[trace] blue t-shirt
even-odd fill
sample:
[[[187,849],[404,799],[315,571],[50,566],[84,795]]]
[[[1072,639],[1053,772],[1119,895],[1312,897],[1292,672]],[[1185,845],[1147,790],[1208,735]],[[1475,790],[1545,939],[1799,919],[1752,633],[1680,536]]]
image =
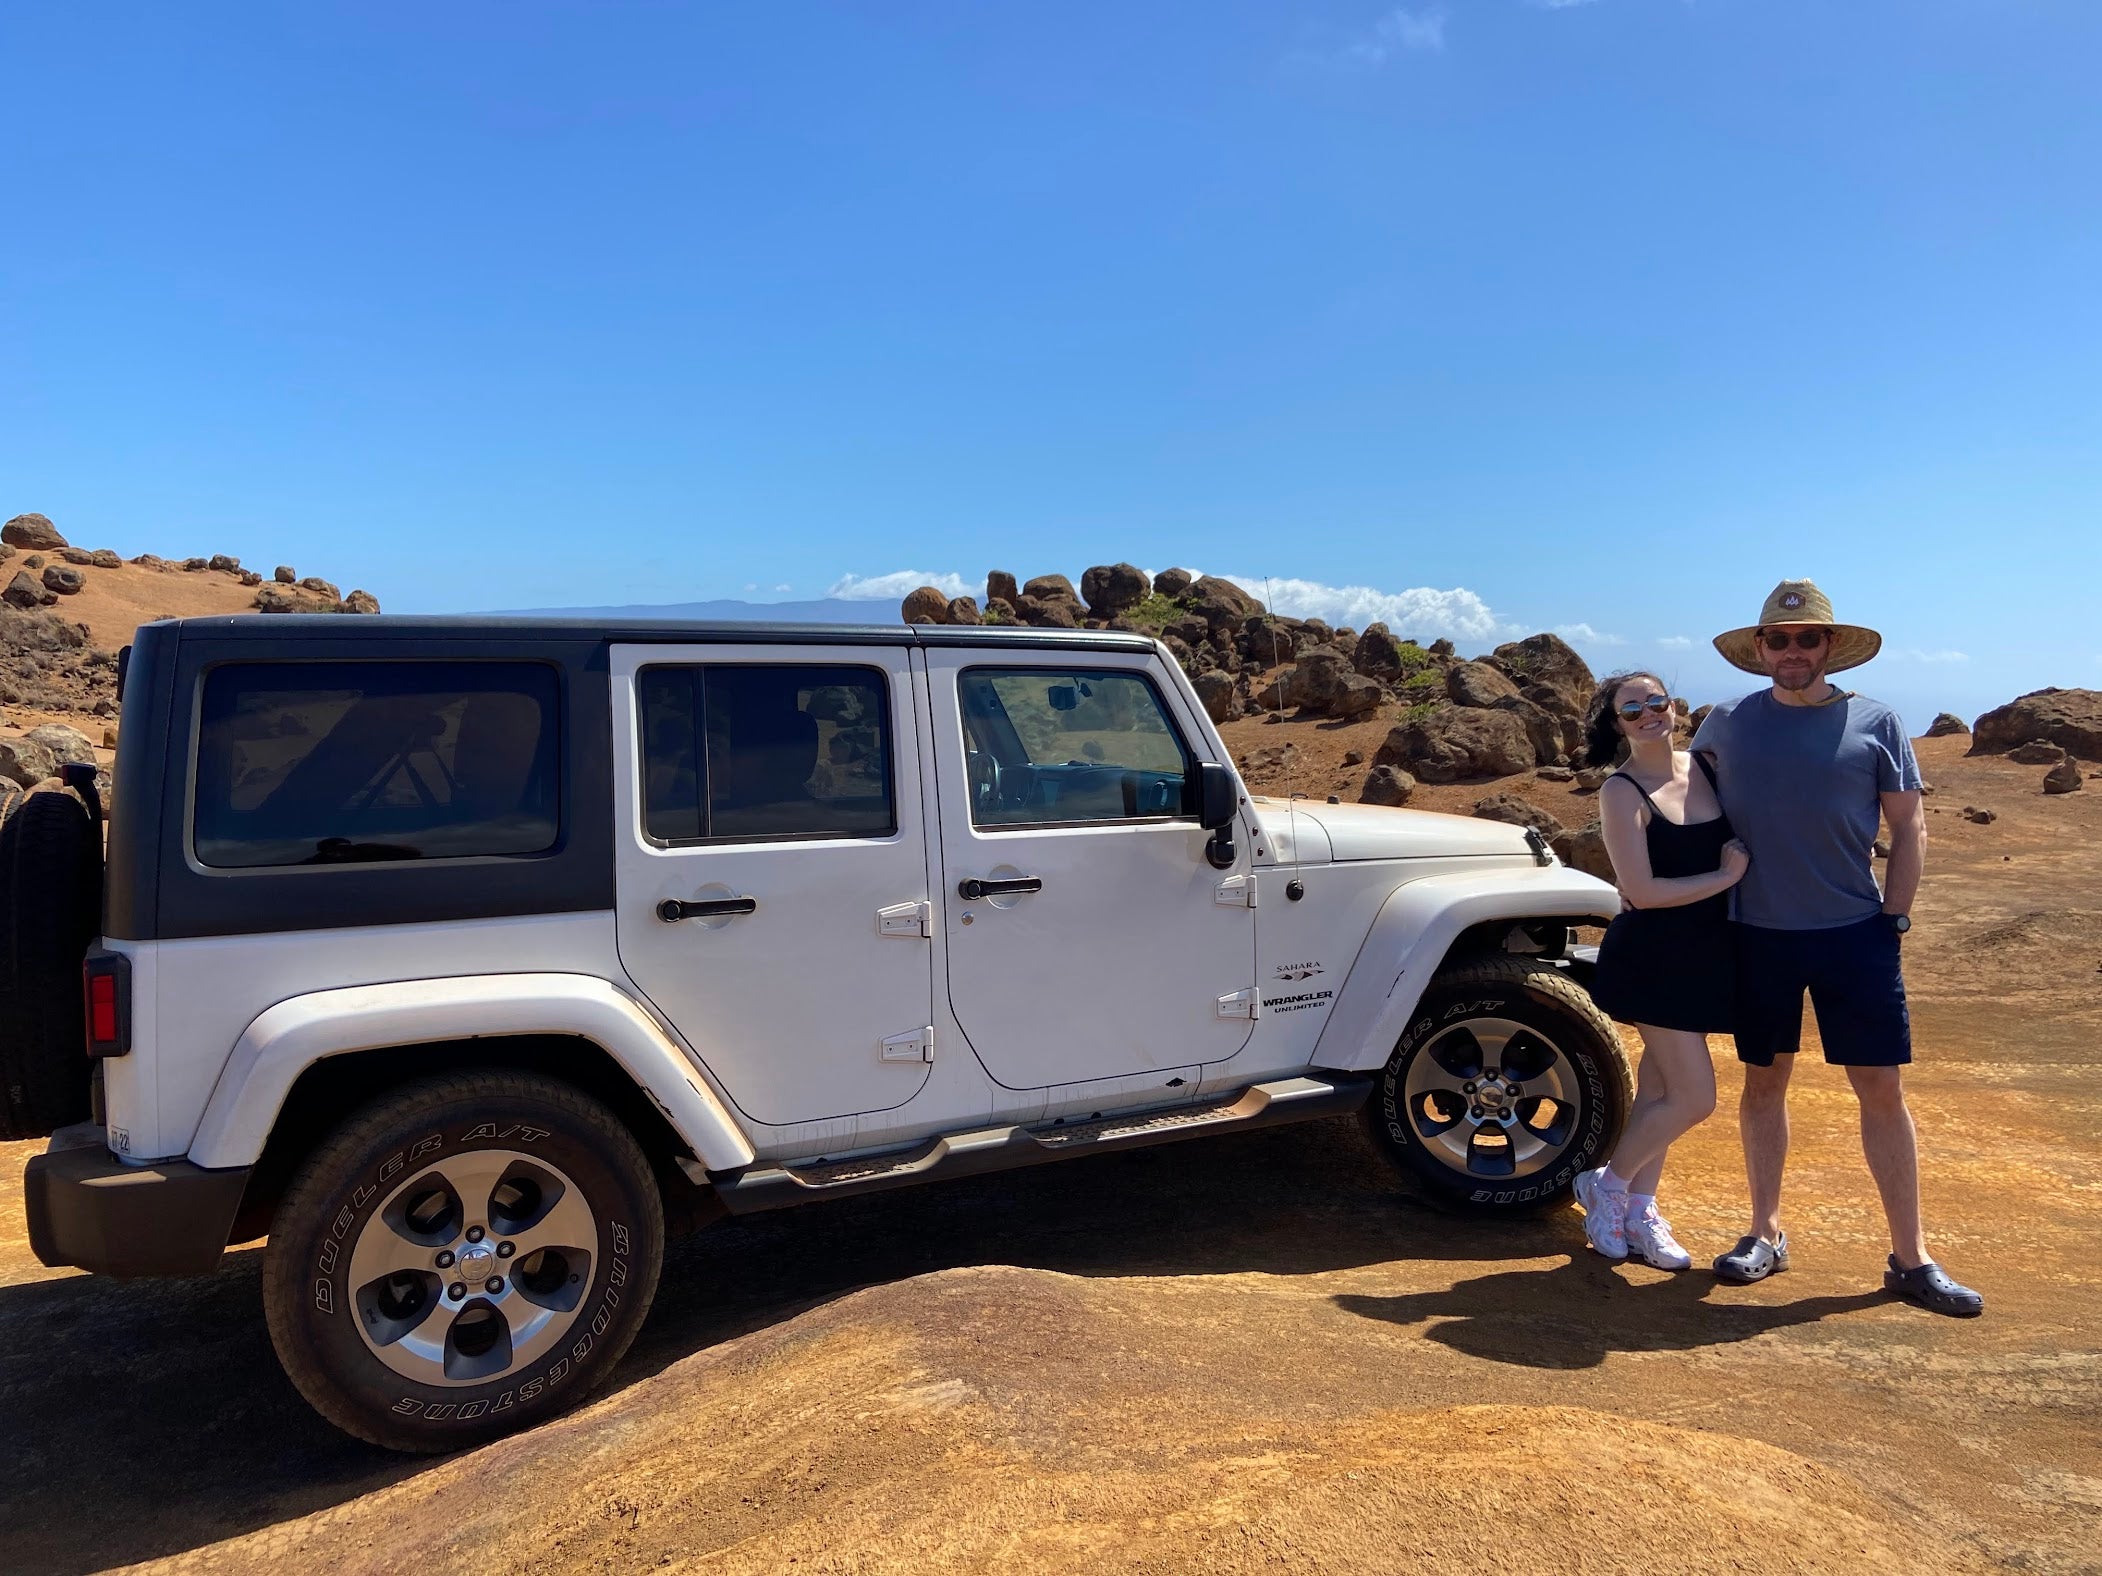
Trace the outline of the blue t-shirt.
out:
[[[1920,789],[1922,781],[1912,747],[1896,714],[1879,702],[1848,693],[1822,706],[1789,706],[1764,690],[1716,705],[1700,726],[1690,748],[1713,757],[1720,799],[1736,834],[1751,851],[1750,868],[1733,893],[1736,918],[1762,928],[1818,931],[1858,923],[1880,910],[1883,898],[1874,875],[1873,848],[1880,822],[1880,793]]]

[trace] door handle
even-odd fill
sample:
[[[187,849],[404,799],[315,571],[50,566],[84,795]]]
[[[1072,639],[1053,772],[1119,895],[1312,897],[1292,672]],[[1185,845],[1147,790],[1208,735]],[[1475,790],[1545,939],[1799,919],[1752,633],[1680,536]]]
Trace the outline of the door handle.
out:
[[[677,923],[683,919],[746,915],[753,913],[757,907],[756,900],[750,897],[696,901],[667,899],[659,903],[656,908],[657,918],[666,923]]]
[[[965,878],[959,882],[957,891],[964,900],[975,900],[997,895],[1040,892],[1042,888],[1042,878],[1030,877],[1006,879]]]

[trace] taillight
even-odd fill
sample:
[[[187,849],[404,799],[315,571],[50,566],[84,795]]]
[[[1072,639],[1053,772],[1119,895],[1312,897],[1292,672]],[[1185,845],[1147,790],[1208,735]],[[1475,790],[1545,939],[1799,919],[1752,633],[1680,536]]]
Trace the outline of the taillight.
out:
[[[98,950],[89,954],[83,968],[86,1053],[91,1058],[121,1057],[130,1051],[130,966],[127,956]]]

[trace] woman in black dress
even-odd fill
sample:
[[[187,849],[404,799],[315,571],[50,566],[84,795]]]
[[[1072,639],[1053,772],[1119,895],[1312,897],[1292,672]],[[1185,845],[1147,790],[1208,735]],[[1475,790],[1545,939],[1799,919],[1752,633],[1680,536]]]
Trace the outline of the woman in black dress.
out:
[[[1627,760],[1600,789],[1602,829],[1620,891],[1630,907],[1612,922],[1601,945],[1592,995],[1604,1012],[1636,1026],[1644,1042],[1634,1107],[1608,1165],[1579,1175],[1576,1186],[1590,1246],[1613,1261],[1633,1256],[1660,1269],[1680,1270],[1691,1264],[1654,1201],[1669,1144],[1713,1111],[1717,1092],[1705,1036],[1733,1031],[1734,969],[1727,893],[1749,867],[1749,853],[1732,834],[1706,762],[1673,747],[1676,716],[1668,691],[1654,676],[1640,672],[1615,675],[1600,686],[1591,711],[1586,759],[1593,766],[1609,764],[1626,746]]]

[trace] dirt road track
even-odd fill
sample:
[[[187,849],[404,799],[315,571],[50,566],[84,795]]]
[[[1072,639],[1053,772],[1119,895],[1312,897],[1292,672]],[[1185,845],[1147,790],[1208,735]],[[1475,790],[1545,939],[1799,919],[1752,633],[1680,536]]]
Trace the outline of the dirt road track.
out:
[[[1799,1071],[1789,1213],[1799,1268],[1754,1289],[1603,1264],[1585,1252],[1572,1214],[1489,1229],[1412,1204],[1346,1122],[1278,1130],[724,1225],[676,1247],[650,1324],[612,1391],[584,1413],[470,1455],[434,1462],[391,1458],[341,1439],[309,1414],[274,1366],[261,1323],[254,1249],[204,1281],[124,1286],[41,1270],[25,1253],[16,1175],[34,1145],[0,1146],[0,1568],[73,1572],[143,1561],[162,1569],[680,1569],[727,1571],[1560,1569],[2102,1570],[2102,1091],[2101,793],[2071,805],[2015,797],[2034,775],[1943,753],[1927,763],[1949,806],[1991,795],[2002,821],[1939,840],[1911,960],[1921,1061],[1913,1079],[1937,1250],[1992,1299],[1983,1321],[1943,1322],[1883,1298],[1881,1232],[1842,1079],[1812,1058]],[[1741,1231],[1732,1062],[1723,1058],[1724,1114],[1683,1144],[1664,1190],[1683,1239],[1707,1255]]]

